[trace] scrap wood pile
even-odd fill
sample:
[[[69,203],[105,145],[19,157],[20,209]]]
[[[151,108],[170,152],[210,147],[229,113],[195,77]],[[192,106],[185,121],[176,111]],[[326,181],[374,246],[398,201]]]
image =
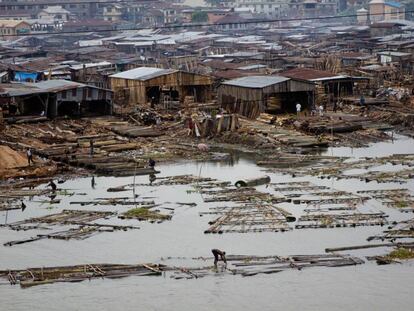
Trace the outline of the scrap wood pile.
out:
[[[398,101],[397,102],[393,101],[388,106],[384,107],[373,107],[368,113],[369,119],[374,120],[381,122],[390,124],[394,127],[396,131],[402,134],[407,136],[414,137],[414,121],[413,104],[414,102],[410,103],[404,104]]]
[[[414,239],[414,218],[410,218],[412,219],[396,222],[389,226],[387,230],[384,231],[382,235],[371,236],[367,239],[368,241],[375,240],[379,240],[383,241],[385,240],[389,240],[393,242],[400,239]]]
[[[4,278],[8,280],[12,286],[18,284],[23,288],[34,286],[65,282],[79,282],[92,279],[115,278],[119,278],[131,276],[156,276],[161,275],[164,270],[164,266],[156,264],[140,264],[136,265],[112,264],[88,264],[84,265],[53,267],[30,268],[22,270],[8,270],[0,271],[0,278]]]
[[[388,207],[395,208],[403,212],[414,212],[414,197],[412,193],[407,189],[401,188],[403,189],[388,189],[374,190],[358,191],[358,193],[369,195],[373,199],[377,200],[381,202]]]
[[[217,135],[223,132],[234,132],[240,128],[240,124],[239,119],[237,114],[225,114],[215,115],[209,116],[203,115],[199,116],[194,114],[192,116],[192,121],[194,125],[194,129],[192,129],[192,135],[196,137],[212,137]]]
[[[308,182],[289,182],[285,183],[276,183],[272,184],[277,192],[281,192],[291,199],[293,204],[307,204],[304,210],[305,214],[298,219],[298,224],[294,227],[297,229],[351,227],[362,226],[383,225],[387,223],[387,215],[384,213],[363,213],[358,210],[358,206],[363,204],[370,197],[362,197],[343,191],[339,191],[323,186],[318,186]]]
[[[148,137],[159,136],[159,131],[155,136],[152,128],[137,126],[115,118],[108,117],[100,118],[76,120],[61,120],[32,125],[28,124],[20,125],[10,125],[1,135],[1,139],[8,144],[22,150],[32,148],[34,153],[54,161],[66,163],[70,165],[93,170],[99,174],[120,175],[120,176],[137,174],[135,175],[157,173],[144,167],[146,163],[146,159],[135,160],[132,156],[124,155],[124,152],[135,151],[149,144],[150,142],[134,140],[130,137]]]
[[[300,270],[313,267],[338,267],[358,265],[365,262],[359,258],[347,255],[325,254],[316,255],[296,255],[286,256],[260,256],[238,255],[230,255],[226,256],[228,267],[221,272],[225,274],[238,275],[246,277],[261,274],[270,274],[293,270]],[[187,268],[181,268],[173,270],[170,277],[174,279],[194,279],[216,275],[220,269],[220,267],[217,269],[210,266],[205,267]],[[195,260],[213,260],[213,258],[195,258]]]
[[[372,120],[364,116],[359,116],[347,114],[341,114],[340,116],[308,117],[303,117],[300,119],[292,118],[289,124],[285,119],[285,127],[290,124],[305,133],[310,133],[313,135],[324,135],[325,139],[329,139],[334,141],[342,146],[361,147],[368,146],[368,144],[378,142],[390,140],[392,138],[383,131],[393,129],[389,124],[385,124],[380,120]]]
[[[73,228],[66,229],[62,231],[54,231],[51,233],[37,235],[28,239],[14,241],[10,241],[4,244],[6,246],[10,246],[37,241],[39,240],[48,238],[65,240],[74,239],[85,239],[97,233],[104,232],[111,232],[118,230],[139,229],[138,227],[92,223],[99,219],[107,219],[115,216],[117,214],[112,212],[91,211],[69,210],[64,210],[60,213],[39,217],[32,218],[12,223],[0,225],[0,227],[5,227],[15,231],[40,230],[53,230],[54,226],[76,226]]]

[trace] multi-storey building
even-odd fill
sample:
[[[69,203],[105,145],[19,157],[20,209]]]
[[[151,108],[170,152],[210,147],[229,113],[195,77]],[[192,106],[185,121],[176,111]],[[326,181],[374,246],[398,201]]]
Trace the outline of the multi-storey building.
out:
[[[237,8],[246,8],[250,9],[250,11],[254,13],[265,14],[269,16],[283,16],[287,10],[289,6],[288,5],[289,0],[234,0],[233,6]]]

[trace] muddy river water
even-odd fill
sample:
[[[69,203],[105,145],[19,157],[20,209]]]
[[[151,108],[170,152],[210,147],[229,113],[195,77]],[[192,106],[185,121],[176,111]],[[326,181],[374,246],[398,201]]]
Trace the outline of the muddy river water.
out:
[[[167,277],[130,277],[112,280],[96,280],[77,283],[59,283],[23,289],[2,282],[0,286],[0,310],[223,310],[413,310],[414,300],[414,261],[383,266],[368,261],[363,265],[333,268],[319,267],[301,270],[291,270],[275,274],[244,277],[219,273],[196,280],[177,280]],[[382,233],[384,228],[379,226],[327,229],[303,229],[280,233],[247,233],[203,234],[214,215],[200,216],[199,212],[208,211],[212,205],[204,203],[200,193],[188,191],[193,188],[187,185],[177,186],[136,186],[136,194],[175,209],[172,220],[158,224],[114,219],[109,223],[138,225],[142,229],[99,234],[84,240],[45,240],[8,247],[2,246],[5,242],[33,236],[37,231],[18,232],[0,227],[0,269],[21,269],[29,267],[54,266],[94,263],[162,263],[166,257],[173,257],[169,260],[180,266],[186,265],[187,257],[209,257],[211,248],[224,249],[230,254],[273,255],[312,254],[323,254],[326,247],[366,244],[368,236]],[[61,204],[51,205],[36,199],[26,202],[28,207],[24,212],[17,210],[0,213],[0,223],[8,223],[20,220],[59,212],[64,209],[108,210],[121,212],[128,209],[124,206],[87,206],[71,205],[71,201],[86,201],[98,198],[132,196],[132,191],[111,193],[107,192],[107,188],[133,183],[133,177],[97,177],[95,190],[91,186],[91,177],[67,181],[59,186],[75,194],[71,196],[60,196]],[[202,163],[185,162],[160,166],[161,176],[190,174],[234,182],[241,178],[261,176],[265,173],[249,159],[238,156],[231,161]],[[358,157],[384,156],[399,153],[414,153],[414,140],[404,137],[398,137],[393,142],[379,143],[366,148],[332,148],[325,151],[326,155]],[[292,178],[288,175],[269,173],[272,182],[307,181],[341,190],[351,191],[403,187],[394,183],[386,184],[368,183],[354,179],[338,180],[309,177]],[[406,214],[387,207],[374,200],[369,200],[364,207],[367,212],[385,211],[391,220],[400,220],[412,218],[414,214]],[[367,255],[381,254],[381,248],[346,252],[363,258]],[[296,216],[303,214],[303,206],[286,204],[284,208]],[[409,180],[402,186],[414,192],[414,180]],[[148,176],[136,177],[136,183],[149,183]],[[175,202],[197,203],[198,206],[174,205]],[[270,187],[260,186],[258,190],[275,193]],[[384,165],[383,170],[392,169]]]

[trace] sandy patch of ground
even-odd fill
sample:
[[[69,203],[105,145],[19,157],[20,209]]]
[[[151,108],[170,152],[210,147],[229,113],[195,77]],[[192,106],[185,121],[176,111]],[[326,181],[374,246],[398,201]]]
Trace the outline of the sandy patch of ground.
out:
[[[4,170],[8,169],[25,167],[28,166],[27,158],[23,155],[15,151],[9,147],[7,146],[1,146],[0,144],[0,170]]]

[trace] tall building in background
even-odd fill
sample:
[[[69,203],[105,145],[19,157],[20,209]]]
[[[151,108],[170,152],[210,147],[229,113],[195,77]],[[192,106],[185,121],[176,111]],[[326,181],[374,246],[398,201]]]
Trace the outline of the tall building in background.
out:
[[[369,2],[369,7],[370,21],[373,22],[392,20],[399,19],[405,19],[405,9],[404,5],[398,2],[392,1],[377,0],[373,0]]]
[[[253,13],[264,14],[270,17],[280,16],[284,16],[289,6],[288,1],[284,0],[234,0],[234,8],[247,8]]]

